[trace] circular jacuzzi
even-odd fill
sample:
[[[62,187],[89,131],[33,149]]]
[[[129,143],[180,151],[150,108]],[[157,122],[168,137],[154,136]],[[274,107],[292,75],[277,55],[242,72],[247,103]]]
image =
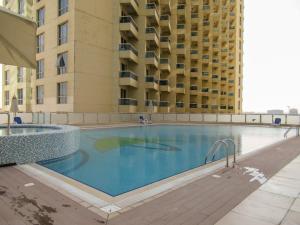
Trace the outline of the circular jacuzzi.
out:
[[[80,139],[80,129],[72,126],[58,125],[27,125],[11,125],[9,134],[8,135],[7,126],[0,125],[0,165],[32,163],[44,160],[47,160],[62,157],[74,153],[79,149]]]

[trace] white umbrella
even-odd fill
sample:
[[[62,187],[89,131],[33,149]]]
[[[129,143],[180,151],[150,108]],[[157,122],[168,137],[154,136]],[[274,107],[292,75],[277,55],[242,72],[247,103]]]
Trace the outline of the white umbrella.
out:
[[[36,68],[36,23],[24,17],[14,13],[0,6],[0,63],[8,65],[13,65],[23,67],[32,68]]]
[[[16,116],[16,113],[19,111],[18,106],[18,101],[16,97],[17,96],[13,96],[12,100],[11,105],[10,111],[14,113],[14,116]]]

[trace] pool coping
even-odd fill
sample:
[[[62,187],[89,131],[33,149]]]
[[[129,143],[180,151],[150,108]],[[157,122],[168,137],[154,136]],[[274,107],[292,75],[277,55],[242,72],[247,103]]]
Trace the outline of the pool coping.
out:
[[[218,171],[225,167],[225,160],[221,160],[192,169],[164,179],[145,186],[114,197],[65,176],[37,164],[21,165],[15,167],[28,175],[38,180],[42,183],[52,188],[82,205],[92,211],[102,216],[107,216],[107,212],[112,217],[116,216],[120,214],[143,204],[147,202],[160,197],[170,192]],[[241,155],[237,156],[237,160],[242,160],[251,156],[263,150],[287,141],[295,137],[290,137],[292,138],[285,139]],[[142,126],[138,124],[116,124],[112,125],[92,127],[93,128],[80,128],[83,129],[103,129],[112,128],[131,127]],[[152,125],[167,125],[164,123],[156,123]],[[179,123],[167,123],[169,125],[176,125]],[[186,123],[186,125],[200,125],[198,124],[194,124]],[[220,124],[206,124],[209,125],[222,125]],[[272,126],[259,126],[260,127],[274,127]],[[252,124],[248,126],[258,126]]]

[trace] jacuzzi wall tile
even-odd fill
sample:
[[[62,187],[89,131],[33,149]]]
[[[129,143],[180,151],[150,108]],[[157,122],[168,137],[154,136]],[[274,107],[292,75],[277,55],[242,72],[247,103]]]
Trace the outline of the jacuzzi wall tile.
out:
[[[0,165],[15,163],[19,164],[30,163],[57,158],[74,153],[79,149],[80,141],[80,132],[79,128],[68,126],[58,126],[44,125],[42,126],[38,125],[38,127],[58,128],[50,131],[30,134],[26,134],[5,136],[0,137]],[[32,127],[37,125],[18,125],[18,127]]]

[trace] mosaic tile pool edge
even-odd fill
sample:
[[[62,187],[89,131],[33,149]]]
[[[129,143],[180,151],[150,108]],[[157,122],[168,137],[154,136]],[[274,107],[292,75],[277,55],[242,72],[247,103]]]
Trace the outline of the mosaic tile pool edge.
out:
[[[54,129],[44,132],[35,133],[27,134],[21,134],[5,136],[0,136],[0,165],[15,164],[13,163],[19,164],[32,163],[40,161],[45,160],[62,157],[73,153],[78,151],[80,143],[80,130],[78,127],[59,125],[15,125],[11,127],[30,127],[47,128]],[[0,126],[0,128],[5,128],[5,126]]]

